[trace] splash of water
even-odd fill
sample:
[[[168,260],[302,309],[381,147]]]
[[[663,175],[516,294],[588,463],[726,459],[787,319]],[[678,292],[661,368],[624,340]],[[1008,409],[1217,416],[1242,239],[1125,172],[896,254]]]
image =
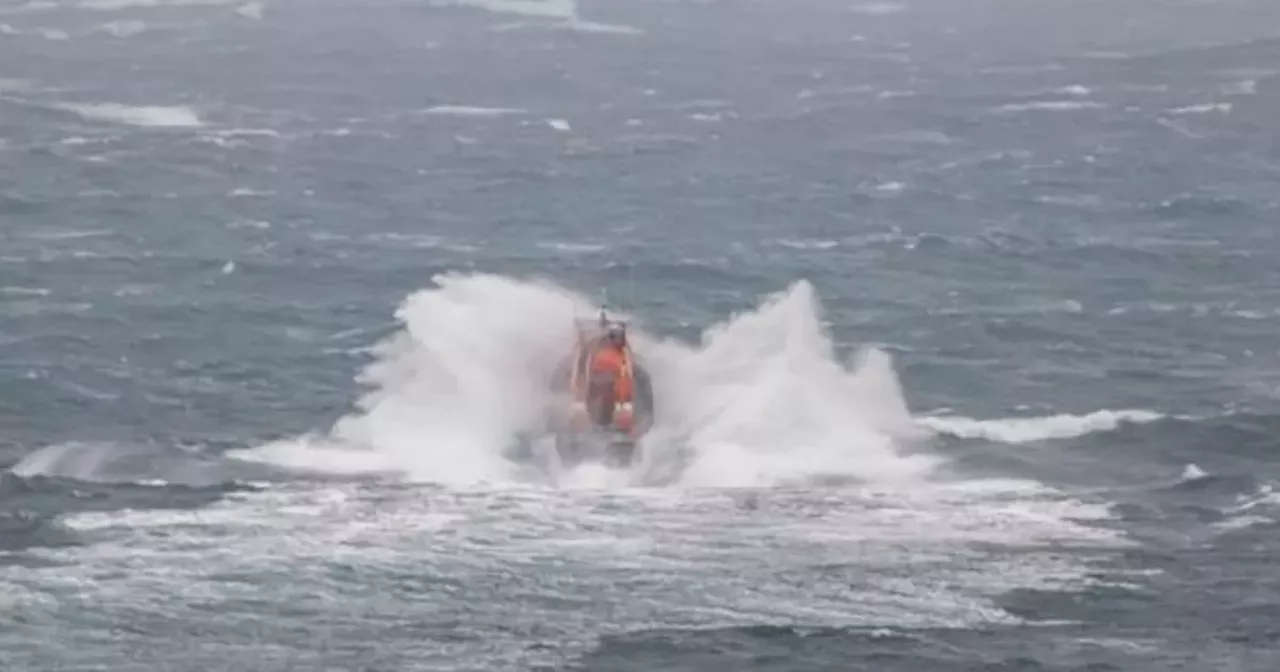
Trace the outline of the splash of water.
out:
[[[710,329],[698,346],[657,339],[635,329],[632,346],[651,369],[659,421],[640,452],[648,457],[627,479],[637,478],[680,453],[684,464],[674,479],[685,485],[761,485],[834,477],[881,481],[919,478],[933,467],[934,458],[901,455],[900,444],[922,435],[909,414],[887,355],[868,350],[848,365],[839,361],[821,324],[819,303],[810,284],[801,281],[750,312]],[[593,306],[583,297],[549,283],[525,282],[496,275],[450,275],[435,278],[437,286],[412,295],[396,314],[405,329],[378,347],[376,360],[359,379],[372,389],[357,403],[357,411],[339,421],[327,435],[293,439],[235,453],[234,457],[329,473],[395,472],[413,480],[456,484],[515,480],[520,470],[504,453],[520,433],[535,430],[541,422],[547,378],[572,341],[574,319],[593,315]],[[587,469],[569,482],[597,486],[617,483],[618,475]]]
[[[708,330],[697,347],[668,344],[659,357],[654,377],[661,387],[658,393],[667,402],[668,416],[662,428],[685,439],[694,457],[680,480],[688,484],[749,486],[832,477],[880,481],[920,478],[930,471],[937,460],[924,456],[904,457],[900,447],[926,435],[914,424],[886,353],[872,349],[857,353],[850,363],[841,363],[821,322],[821,308],[812,286],[803,281],[770,298],[759,308]]]
[[[587,301],[550,284],[521,282],[493,275],[445,275],[435,278],[437,287],[412,294],[396,313],[405,329],[375,348],[377,359],[357,380],[372,389],[357,402],[357,412],[339,420],[327,436],[284,441],[231,455],[292,468],[342,474],[396,472],[416,481],[463,483],[512,480],[515,466],[503,454],[518,433],[536,426],[541,417],[543,383],[571,341],[574,315],[588,316]]]

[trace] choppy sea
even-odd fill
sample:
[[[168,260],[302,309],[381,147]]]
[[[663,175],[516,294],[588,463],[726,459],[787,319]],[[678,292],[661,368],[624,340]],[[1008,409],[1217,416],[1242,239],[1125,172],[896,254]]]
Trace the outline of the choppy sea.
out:
[[[767,0],[6,0],[0,4],[0,669],[6,672],[554,670],[593,671],[1103,670],[1269,672],[1280,668],[1280,340],[1280,4],[1270,0],[953,1]],[[539,473],[504,457],[507,445],[538,416],[541,374],[566,348],[572,323],[602,300],[626,315],[656,385],[659,422],[634,469]]]

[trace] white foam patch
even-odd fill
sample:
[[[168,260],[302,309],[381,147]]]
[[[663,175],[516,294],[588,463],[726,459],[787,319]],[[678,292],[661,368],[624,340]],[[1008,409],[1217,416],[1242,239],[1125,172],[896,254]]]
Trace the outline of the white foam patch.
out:
[[[1239,496],[1235,505],[1223,509],[1224,519],[1211,525],[1222,533],[1227,533],[1261,525],[1272,525],[1276,523],[1275,510],[1280,504],[1280,494],[1276,493],[1273,484],[1262,484],[1252,494]]]
[[[235,4],[243,0],[83,0],[78,5],[86,9],[102,11],[114,11],[143,8],[201,6],[221,6]]]
[[[0,295],[16,296],[39,297],[48,296],[51,294],[51,290],[44,288],[16,286],[0,286]]]
[[[271,223],[264,220],[258,220],[246,218],[238,218],[227,223],[227,227],[231,229],[247,229],[266,230],[271,228]]]
[[[548,241],[537,243],[537,247],[545,249],[568,253],[579,254],[585,254],[602,252],[608,249],[607,245],[602,244],[575,242],[561,242]]]
[[[66,41],[70,39],[70,34],[64,30],[56,28],[40,27],[24,31],[14,27],[6,23],[0,23],[0,35],[28,36],[37,37],[51,41]]]
[[[438,7],[463,7],[477,9],[499,14],[515,15],[552,21],[552,26],[566,28],[581,32],[610,34],[637,35],[643,33],[634,27],[585,21],[580,15],[576,0],[429,0],[429,4]]]
[[[212,135],[225,138],[255,137],[280,138],[284,137],[279,132],[273,129],[261,128],[231,128],[229,129],[224,129],[213,132]]]
[[[239,187],[234,189],[226,194],[231,198],[262,197],[275,196],[278,192],[271,190],[260,190],[247,187]]]
[[[135,106],[112,103],[100,103],[98,104],[60,104],[59,108],[78,114],[91,121],[99,121],[145,127],[201,127],[203,123],[191,108],[182,106]]]
[[[871,16],[886,16],[901,13],[907,9],[905,4],[893,2],[873,2],[853,6],[849,10],[855,13]]]
[[[109,22],[98,27],[96,32],[103,32],[118,38],[125,38],[140,34],[146,31],[149,28],[145,22],[136,20],[122,20]]]
[[[1223,93],[1226,95],[1241,96],[1251,96],[1257,94],[1257,80],[1250,79],[1232,83],[1223,87]]]
[[[939,433],[970,439],[981,439],[1014,444],[1056,439],[1073,438],[1096,432],[1111,431],[1126,423],[1150,423],[1166,416],[1147,410],[1101,410],[1084,415],[1062,414],[1044,417],[1022,417],[988,420],[959,417],[936,416],[919,418],[917,423]]]
[[[262,20],[264,12],[264,4],[261,2],[251,2],[236,8],[235,13],[243,17],[255,20]]]
[[[644,32],[634,27],[615,24],[609,24],[587,21],[577,18],[573,18],[560,25],[565,28],[578,32],[620,35],[640,35]]]
[[[30,232],[26,235],[27,238],[46,241],[62,241],[75,240],[108,236],[112,235],[114,231],[101,229],[88,229],[84,230],[70,229],[55,229],[53,230],[38,230]]]
[[[1233,108],[1233,103],[1207,103],[1203,104],[1193,105],[1168,110],[1168,114],[1181,115],[1193,115],[1215,113],[1219,113],[1226,114],[1231,112]]]
[[[1059,112],[1069,112],[1105,108],[1103,104],[1089,101],[1067,100],[1051,100],[1047,101],[1037,101],[1022,103],[1013,103],[1000,106],[999,111],[1009,113],[1038,111]]]
[[[691,452],[683,482],[699,485],[760,485],[829,477],[884,481],[923,478],[937,462],[937,458],[900,455],[899,444],[928,436],[911,419],[887,354],[871,350],[846,363],[839,361],[822,325],[814,288],[802,281],[751,312],[708,330],[701,345],[655,340],[633,325],[633,346],[650,365],[660,417],[643,450],[653,464],[683,449]],[[503,455],[520,434],[541,428],[549,374],[572,345],[574,319],[594,315],[590,302],[557,286],[488,275],[437,277],[437,287],[412,294],[396,314],[405,329],[376,348],[378,359],[359,379],[373,389],[358,402],[358,411],[340,420],[327,435],[290,440],[231,454],[238,458],[339,474],[392,472],[413,480],[452,483],[508,481],[516,477],[515,466]]]
[[[803,250],[827,250],[835,248],[839,245],[839,241],[826,239],[780,239],[776,241],[778,245],[792,249]]]
[[[437,7],[454,6],[475,8],[497,13],[532,17],[566,19],[577,16],[576,2],[572,0],[430,0],[430,4]]]
[[[59,145],[63,145],[69,147],[77,147],[85,145],[103,145],[106,143],[111,142],[111,138],[85,138],[77,136],[73,136],[68,138],[58,141]]]
[[[1237,531],[1252,527],[1272,524],[1276,522],[1274,518],[1256,515],[1248,514],[1230,518],[1210,524],[1211,527],[1222,532],[1228,532]]]
[[[488,604],[487,618],[449,656],[529,662],[528,629],[550,621],[567,626],[552,633],[593,646],[600,636],[648,624],[653,627],[726,627],[767,623],[843,626],[859,622],[957,628],[985,622],[1018,623],[993,597],[1016,589],[1066,589],[1098,583],[1088,563],[1107,551],[1129,546],[1114,532],[1087,523],[1108,516],[1105,507],[1074,502],[1028,488],[1013,490],[955,484],[924,490],[865,488],[832,495],[783,491],[740,493],[681,491],[559,492],[542,489],[453,490],[371,487],[348,484],[239,493],[197,510],[128,510],[71,514],[62,519],[67,527],[93,539],[92,544],[34,550],[35,556],[57,562],[57,571],[19,565],[0,566],[0,582],[59,592],[67,608],[108,615],[125,607],[191,623],[217,623],[222,630],[249,631],[267,617],[282,627],[342,617],[359,619],[434,604]],[[358,591],[370,578],[429,576],[416,590]],[[266,581],[276,602],[302,607],[300,611],[264,613],[260,601]],[[562,655],[573,642],[550,639],[547,646]]]
[[[1203,479],[1209,476],[1209,474],[1197,465],[1193,463],[1190,463],[1185,466],[1182,474],[1180,480],[1184,482],[1190,482]]]
[[[496,117],[514,115],[527,114],[527,110],[516,108],[492,107],[460,105],[439,105],[422,110],[420,114],[444,116],[481,117]]]
[[[1226,513],[1237,514],[1251,513],[1260,508],[1268,508],[1280,506],[1280,492],[1277,492],[1272,484],[1262,484],[1254,493],[1238,497],[1236,505],[1227,509]]]

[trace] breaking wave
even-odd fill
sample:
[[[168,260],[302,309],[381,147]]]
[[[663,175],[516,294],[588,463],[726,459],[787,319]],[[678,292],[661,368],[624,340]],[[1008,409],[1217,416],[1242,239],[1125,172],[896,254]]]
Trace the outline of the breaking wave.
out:
[[[135,106],[112,103],[86,104],[68,104],[58,106],[63,109],[80,115],[87,120],[145,127],[202,127],[203,123],[194,111],[187,107],[179,106]]]
[[[1024,417],[990,420],[983,420],[954,416],[940,416],[920,418],[921,424],[939,433],[967,439],[984,439],[997,442],[1015,444],[1048,440],[1073,438],[1096,432],[1115,430],[1125,424],[1146,424],[1166,417],[1150,410],[1133,409],[1129,410],[1102,410],[1082,415],[1062,414],[1045,417]]]
[[[911,419],[888,355],[873,349],[842,363],[821,324],[821,307],[811,284],[799,282],[750,311],[708,329],[698,344],[658,339],[635,326],[632,331],[633,348],[649,365],[655,385],[658,420],[641,453],[649,457],[636,472],[680,462],[672,481],[687,485],[750,486],[835,478],[869,481],[909,481],[927,477],[939,458],[905,453],[912,440],[929,435]],[[527,282],[500,276],[451,274],[437,277],[435,287],[412,294],[396,313],[404,328],[375,349],[376,359],[358,379],[369,389],[352,412],[322,434],[294,438],[232,453],[231,457],[326,474],[393,473],[414,481],[459,484],[511,481],[520,478],[519,468],[503,455],[519,434],[539,424],[545,380],[572,340],[573,319],[592,316],[595,307],[583,297],[548,282]],[[643,473],[632,473],[628,482],[643,478]]]

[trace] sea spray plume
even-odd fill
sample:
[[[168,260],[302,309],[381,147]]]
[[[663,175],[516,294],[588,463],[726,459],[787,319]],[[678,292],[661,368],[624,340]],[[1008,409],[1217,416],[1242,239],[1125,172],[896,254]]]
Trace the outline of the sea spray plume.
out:
[[[820,308],[812,286],[802,281],[754,310],[708,330],[699,346],[655,340],[631,323],[632,344],[652,372],[658,416],[654,433],[642,443],[642,462],[633,480],[707,486],[763,485],[833,478],[876,481],[921,477],[933,461],[899,454],[899,443],[917,436],[887,356],[874,350],[862,354],[859,361],[842,365],[820,321]],[[284,441],[234,456],[329,473],[392,472],[413,480],[458,484],[516,480],[519,468],[504,456],[520,434],[540,428],[549,376],[572,342],[574,320],[595,316],[592,302],[549,283],[525,282],[493,275],[447,275],[436,278],[436,287],[409,296],[397,314],[405,329],[377,347],[377,359],[358,379],[370,390],[356,403],[357,411],[340,420],[327,438]],[[684,470],[651,479],[646,469],[667,470],[672,452],[685,452]],[[591,477],[589,483],[614,483],[618,480]]]
[[[771,298],[759,309],[707,330],[698,349],[667,342],[657,348],[654,375],[659,401],[659,431],[685,437],[693,457],[681,480],[686,484],[744,486],[838,478],[875,481],[919,478],[934,466],[936,458],[902,456],[899,444],[926,437],[912,420],[887,354],[874,349],[861,352],[847,366],[837,359],[834,346],[821,323],[821,308],[812,285],[803,280]]]
[[[375,348],[376,359],[357,380],[370,389],[356,404],[358,411],[338,420],[328,438],[285,441],[234,455],[300,469],[345,473],[394,472],[412,480],[458,484],[511,480],[516,467],[503,455],[520,434],[541,425],[547,379],[571,342],[574,316],[591,314],[587,301],[549,283],[523,282],[494,275],[445,274],[434,278],[436,287],[412,294],[395,314],[404,329]]]
[[[542,422],[547,380],[571,341],[574,314],[587,314],[586,302],[550,284],[519,282],[497,276],[446,276],[437,278],[438,290],[418,292],[396,314],[407,330],[383,349],[382,360],[369,368],[359,381],[376,388],[358,404],[365,413],[344,419],[335,428],[335,437],[374,446],[397,457],[413,476],[434,479],[458,475],[469,481],[505,471],[504,451],[520,433],[536,429]]]

